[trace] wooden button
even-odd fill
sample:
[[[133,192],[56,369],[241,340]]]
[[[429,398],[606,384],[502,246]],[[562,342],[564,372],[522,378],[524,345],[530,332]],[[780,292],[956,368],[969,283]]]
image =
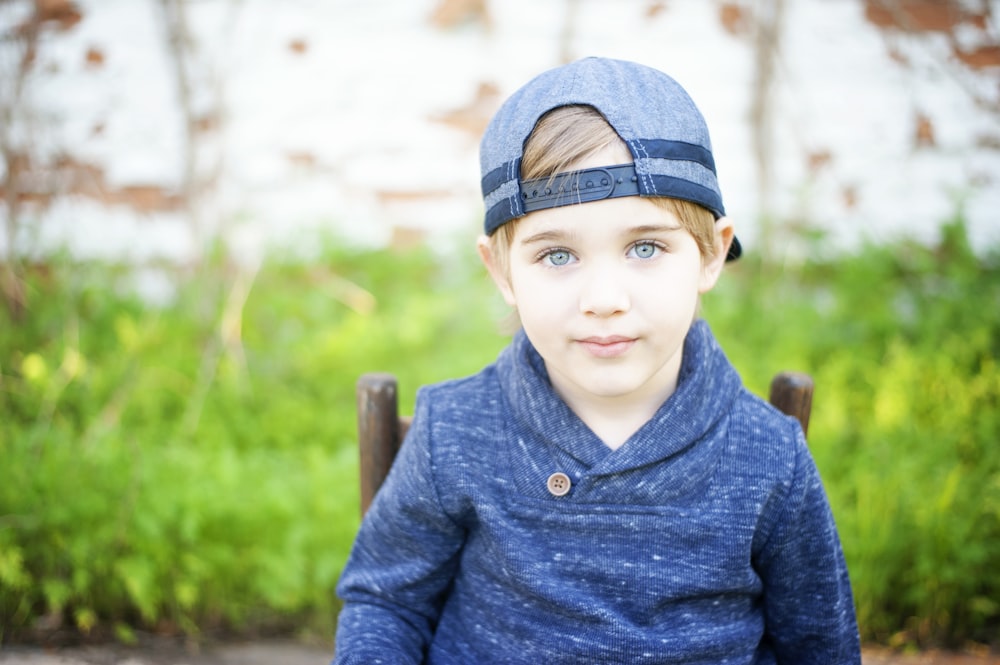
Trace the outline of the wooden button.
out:
[[[557,497],[565,496],[570,491],[571,485],[571,481],[568,475],[561,472],[555,472],[549,476],[547,483],[547,487],[550,493]]]

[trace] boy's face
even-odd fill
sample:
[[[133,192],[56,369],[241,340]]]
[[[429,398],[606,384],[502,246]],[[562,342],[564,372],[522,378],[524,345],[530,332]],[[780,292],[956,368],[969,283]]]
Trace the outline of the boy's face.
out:
[[[695,316],[700,294],[714,287],[726,252],[704,262],[694,239],[670,212],[644,198],[631,196],[532,212],[518,221],[509,255],[509,275],[498,270],[483,242],[480,251],[507,303],[516,308],[527,336],[543,358],[554,388],[574,410],[596,402],[624,406],[638,403],[659,404],[674,391],[681,363],[683,342]],[[573,167],[577,168],[617,163],[600,154]],[[723,221],[727,234],[732,235],[728,223]]]

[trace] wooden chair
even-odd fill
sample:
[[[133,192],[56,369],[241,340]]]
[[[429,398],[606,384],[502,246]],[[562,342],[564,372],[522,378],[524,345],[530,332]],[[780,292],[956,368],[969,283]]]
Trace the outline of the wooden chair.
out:
[[[400,416],[398,409],[397,382],[394,375],[386,373],[368,373],[361,376],[356,385],[360,462],[361,515],[366,512],[373,498],[387,475],[410,424],[411,416]],[[781,372],[774,376],[770,388],[769,402],[784,413],[797,418],[807,433],[814,386],[812,378],[808,374],[793,372]]]

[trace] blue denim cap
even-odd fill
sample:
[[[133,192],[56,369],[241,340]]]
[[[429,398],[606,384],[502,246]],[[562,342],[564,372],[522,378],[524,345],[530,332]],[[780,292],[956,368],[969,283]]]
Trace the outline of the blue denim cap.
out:
[[[668,197],[694,202],[710,210],[717,219],[725,215],[707,125],[690,96],[674,79],[654,68],[628,61],[590,57],[539,74],[507,99],[489,123],[480,144],[481,183],[485,206],[485,231],[488,236],[503,224],[534,210],[630,195]],[[554,182],[548,178],[524,182],[520,181],[520,165],[525,142],[540,117],[552,109],[569,105],[588,105],[595,108],[623,140],[635,161],[629,165],[610,165],[603,168],[556,175]],[[726,260],[738,258],[742,249],[735,237]]]

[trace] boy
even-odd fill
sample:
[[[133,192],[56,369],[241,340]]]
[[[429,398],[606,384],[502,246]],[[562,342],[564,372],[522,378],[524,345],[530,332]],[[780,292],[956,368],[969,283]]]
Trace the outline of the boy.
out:
[[[337,590],[345,603],[338,622],[336,663],[531,663],[860,663],[857,628],[845,561],[821,483],[799,426],[746,391],[704,322],[696,319],[700,295],[713,287],[727,259],[740,256],[732,224],[725,218],[705,122],[683,88],[664,74],[635,63],[589,58],[543,73],[505,101],[485,132],[481,148],[486,235],[479,241],[479,252],[506,302],[516,308],[522,328],[494,363],[475,376],[421,389],[411,429],[390,474],[366,516]]]

